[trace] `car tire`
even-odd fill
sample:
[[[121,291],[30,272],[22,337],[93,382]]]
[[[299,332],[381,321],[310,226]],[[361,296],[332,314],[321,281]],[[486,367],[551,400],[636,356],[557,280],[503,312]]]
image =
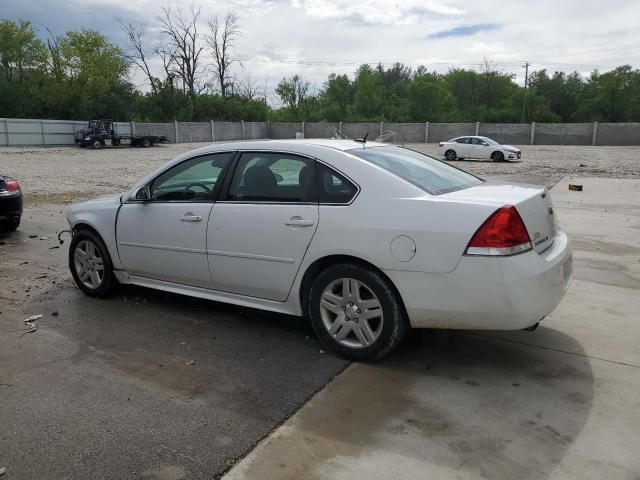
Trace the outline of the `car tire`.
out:
[[[503,153],[499,151],[496,151],[492,153],[491,158],[494,162],[500,162],[504,161],[504,155]]]
[[[98,149],[102,148],[102,142],[98,139],[94,139],[91,144],[94,149]]]
[[[21,220],[21,215],[17,215],[7,220],[0,221],[0,232],[8,232],[15,231],[19,227]]]
[[[141,145],[143,148],[147,148],[151,146],[152,144],[152,143],[148,138],[144,138],[141,143]]]
[[[314,280],[309,291],[308,300],[308,312],[314,331],[324,346],[346,359],[355,361],[370,362],[381,359],[394,349],[404,336],[409,324],[401,300],[390,282],[379,272],[364,266],[353,263],[346,263],[331,266],[322,271]]]
[[[117,282],[113,273],[113,266],[107,249],[104,243],[97,234],[89,230],[82,229],[75,232],[71,241],[69,251],[69,267],[76,284],[86,295],[94,297],[106,297],[116,288]]]
[[[445,152],[445,159],[449,161],[454,161],[457,159],[457,155],[456,152],[452,149],[450,149]]]

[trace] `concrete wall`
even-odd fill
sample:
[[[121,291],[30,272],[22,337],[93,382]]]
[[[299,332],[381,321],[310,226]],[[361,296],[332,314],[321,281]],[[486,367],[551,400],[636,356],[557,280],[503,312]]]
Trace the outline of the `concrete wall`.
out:
[[[0,119],[0,146],[43,145],[73,145],[75,140],[75,132],[86,127],[87,122],[83,121],[51,120],[29,119]],[[119,124],[120,128],[124,124]]]
[[[244,139],[264,139],[268,138],[267,126],[267,122],[244,122]]]
[[[170,140],[171,143],[176,143],[175,127],[175,123],[140,123],[134,122],[133,127],[134,135],[146,135],[167,136]]]
[[[351,138],[363,138],[366,133],[368,133],[368,140],[373,140],[379,136],[380,130],[380,122],[374,123],[342,123],[342,133]]]
[[[425,142],[426,124],[424,123],[383,123],[383,132],[397,132],[400,138],[396,137],[389,137],[387,141],[395,143],[400,143],[401,141],[405,143],[421,143]]]
[[[536,123],[535,136],[534,144],[541,145],[591,145],[594,125],[593,123],[556,124],[542,123]]]
[[[178,122],[178,139],[177,143],[206,142],[212,141],[211,122]]]
[[[335,123],[313,122],[303,123],[235,122],[201,122],[138,123],[114,122],[115,130],[122,134],[167,136],[172,143],[224,141],[260,139],[287,139],[296,137],[296,133],[304,131],[305,138],[330,138],[334,136],[331,127],[350,138],[361,138],[368,132],[370,141],[378,138],[381,132],[397,132],[397,136],[387,138],[387,142],[424,143],[427,130],[427,123]],[[640,123],[580,123],[564,124],[538,123],[534,126],[534,145],[640,145]],[[86,121],[23,119],[10,119],[0,118],[0,146],[61,145],[74,145],[75,131],[86,127]],[[492,138],[501,143],[520,145],[530,145],[532,124],[507,124],[479,123],[478,134]],[[428,123],[428,143],[434,143],[465,135],[475,135],[476,123]]]
[[[297,132],[302,132],[302,122],[297,122],[295,123],[269,123],[269,138],[276,139],[288,139],[295,138]]]
[[[640,123],[600,123],[597,128],[596,145],[640,145]]]
[[[531,128],[531,124],[507,124],[479,123],[479,135],[486,136],[500,143],[518,145],[525,145],[530,143]]]
[[[318,122],[320,123],[307,122],[305,125],[305,138],[333,138],[334,135],[331,128],[334,128],[337,132],[339,129],[339,123],[332,123]]]
[[[433,143],[442,141],[446,141],[459,136],[470,135],[474,135],[476,123],[429,123],[429,135],[428,142]]]

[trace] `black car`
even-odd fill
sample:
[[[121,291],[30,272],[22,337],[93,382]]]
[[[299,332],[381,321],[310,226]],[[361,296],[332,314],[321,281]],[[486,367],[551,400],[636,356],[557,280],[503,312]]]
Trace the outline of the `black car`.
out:
[[[0,175],[0,230],[15,230],[20,224],[22,213],[22,192],[19,184],[15,179],[6,176]]]

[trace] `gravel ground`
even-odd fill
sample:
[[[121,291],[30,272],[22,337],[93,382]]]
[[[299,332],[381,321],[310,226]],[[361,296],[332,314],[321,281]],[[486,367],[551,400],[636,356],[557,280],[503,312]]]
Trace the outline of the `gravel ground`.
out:
[[[140,178],[167,161],[182,153],[206,144],[199,143],[162,145],[147,149],[125,147],[96,150],[71,147],[35,148],[0,148],[0,172],[13,176],[20,180],[26,195],[26,206],[69,203],[91,197],[127,190]],[[615,178],[640,178],[640,147],[543,146],[522,146],[523,156],[522,161],[498,163],[487,161],[453,161],[456,166],[483,177],[515,178],[551,186],[566,175],[595,176]],[[437,157],[437,144],[412,144],[412,148]]]

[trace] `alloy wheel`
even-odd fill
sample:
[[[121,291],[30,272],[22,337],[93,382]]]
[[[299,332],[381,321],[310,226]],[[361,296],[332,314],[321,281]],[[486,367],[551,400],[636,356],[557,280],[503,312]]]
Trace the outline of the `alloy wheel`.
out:
[[[81,240],[76,246],[74,252],[74,264],[77,275],[80,281],[87,287],[91,289],[97,289],[101,284],[104,278],[104,263],[99,250],[94,243],[89,240]]]
[[[352,278],[340,278],[330,283],[323,291],[320,302],[320,310],[322,321],[329,334],[339,343],[350,348],[365,348],[373,344],[379,337],[382,331],[383,323],[383,311],[380,301],[373,291],[364,283]]]

